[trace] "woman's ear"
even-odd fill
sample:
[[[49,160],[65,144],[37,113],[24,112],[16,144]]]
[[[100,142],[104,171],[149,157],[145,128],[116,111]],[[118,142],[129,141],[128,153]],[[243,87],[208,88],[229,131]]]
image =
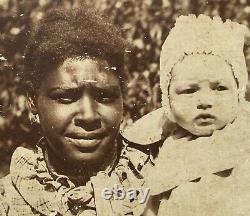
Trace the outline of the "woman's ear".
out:
[[[36,98],[35,91],[34,87],[30,81],[26,81],[28,82],[25,82],[26,93],[27,103],[30,110],[33,115],[36,115],[37,113],[36,102]]]
[[[38,114],[35,102],[35,97],[31,95],[28,94],[27,97],[27,102],[31,112],[29,114],[29,118],[31,123],[34,124],[38,124],[38,125],[40,124],[40,120]]]
[[[37,114],[37,110],[35,102],[35,96],[30,94],[29,92],[27,95],[27,102],[32,114],[36,115]]]

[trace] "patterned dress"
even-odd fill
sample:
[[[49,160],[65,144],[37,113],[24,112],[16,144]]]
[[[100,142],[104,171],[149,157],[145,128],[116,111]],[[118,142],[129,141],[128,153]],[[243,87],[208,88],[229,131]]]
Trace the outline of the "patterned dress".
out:
[[[123,147],[118,161],[111,170],[100,171],[94,176],[83,186],[77,186],[66,176],[58,174],[49,170],[47,165],[43,147],[37,144],[35,151],[22,147],[18,147],[15,151],[12,157],[10,169],[10,174],[2,179],[0,185],[0,215],[17,216],[23,215],[28,216],[39,215],[50,216],[57,215],[70,216],[74,215],[85,216],[100,215],[104,216],[135,215],[140,215],[144,207],[137,199],[130,200],[126,198],[123,200],[112,198],[107,200],[102,197],[102,190],[105,188],[113,188],[115,184],[119,185],[125,189],[134,188],[144,188],[144,177],[142,174],[143,167],[147,166],[151,166],[149,153],[146,149],[142,147],[142,151],[135,148],[123,141]]]

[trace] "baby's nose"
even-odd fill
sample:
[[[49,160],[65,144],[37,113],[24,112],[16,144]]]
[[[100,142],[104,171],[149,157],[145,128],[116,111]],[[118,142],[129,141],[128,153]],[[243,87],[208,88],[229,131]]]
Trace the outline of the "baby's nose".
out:
[[[212,108],[213,104],[213,95],[211,94],[208,93],[210,92],[205,92],[208,94],[204,94],[200,95],[199,99],[198,97],[197,109],[205,110],[208,109]]]
[[[202,103],[198,105],[197,108],[198,109],[206,110],[207,109],[212,108],[212,106],[213,105],[209,104]]]

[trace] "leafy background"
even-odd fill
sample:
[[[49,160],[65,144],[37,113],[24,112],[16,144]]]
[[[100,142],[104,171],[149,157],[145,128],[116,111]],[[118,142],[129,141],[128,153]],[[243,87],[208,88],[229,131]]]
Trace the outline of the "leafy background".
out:
[[[30,26],[38,21],[46,10],[60,5],[67,8],[76,7],[86,4],[93,5],[122,29],[125,37],[135,46],[130,54],[126,66],[129,73],[129,88],[127,97],[125,101],[125,113],[126,125],[131,123],[145,114],[159,107],[160,107],[159,70],[159,59],[160,49],[163,42],[178,16],[192,13],[197,15],[201,13],[213,16],[219,15],[224,19],[228,18],[243,24],[249,27],[250,23],[250,0],[211,0],[207,1],[201,0],[0,0],[0,159],[0,176],[5,175],[8,171],[10,157],[16,146],[32,144],[39,136],[37,132],[37,128],[31,125],[28,117],[29,113],[25,99],[25,94],[21,86],[18,75],[23,69],[23,52],[25,47]],[[250,36],[248,35],[246,45],[244,49],[247,61],[248,71],[250,67]],[[250,100],[250,95],[248,92],[246,98]]]

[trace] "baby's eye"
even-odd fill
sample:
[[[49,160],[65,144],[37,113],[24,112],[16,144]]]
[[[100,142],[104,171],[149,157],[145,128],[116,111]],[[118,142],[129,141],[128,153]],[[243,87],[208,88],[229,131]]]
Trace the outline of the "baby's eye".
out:
[[[179,92],[179,94],[192,94],[196,92],[197,90],[197,88],[186,88],[188,89],[184,89]]]
[[[219,85],[215,87],[215,90],[220,91],[224,91],[229,89],[227,87],[222,85]]]

